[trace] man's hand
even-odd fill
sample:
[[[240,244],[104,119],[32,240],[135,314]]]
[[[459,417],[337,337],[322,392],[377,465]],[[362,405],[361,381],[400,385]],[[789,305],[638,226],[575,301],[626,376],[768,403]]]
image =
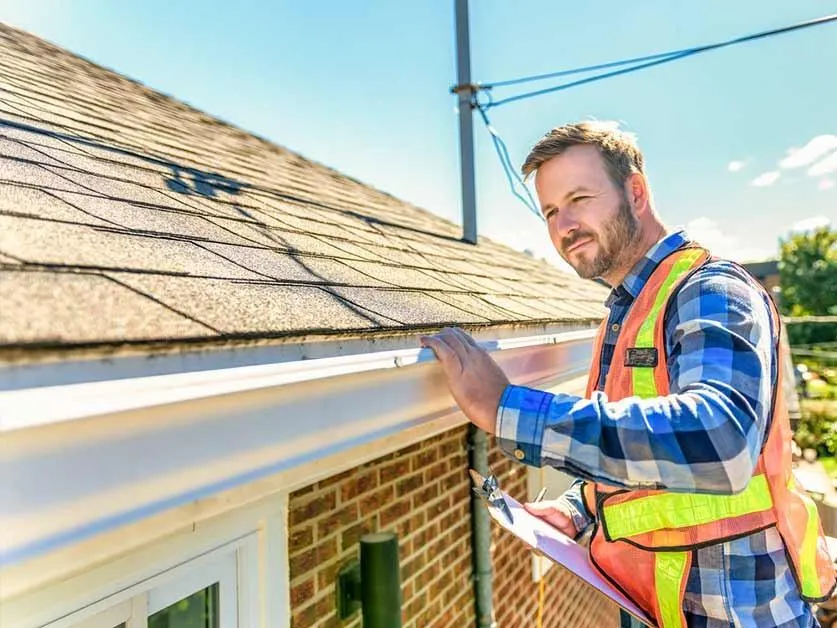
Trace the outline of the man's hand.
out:
[[[454,399],[464,414],[478,427],[490,433],[494,432],[498,405],[509,380],[489,354],[477,345],[473,338],[462,330],[457,328],[445,328],[436,335],[420,337],[422,345],[431,349],[439,360],[447,377],[449,387]]]
[[[559,500],[550,500],[523,504],[526,511],[533,515],[542,519],[573,540],[577,536],[578,532],[574,524],[570,513],[565,505]]]

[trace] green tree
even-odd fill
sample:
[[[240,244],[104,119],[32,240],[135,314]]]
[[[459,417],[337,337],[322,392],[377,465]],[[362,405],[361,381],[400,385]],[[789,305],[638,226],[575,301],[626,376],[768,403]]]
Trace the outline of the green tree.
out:
[[[779,266],[782,295],[781,301],[783,313],[795,316],[837,314],[837,231],[827,227],[822,227],[813,231],[797,234],[782,242]]]

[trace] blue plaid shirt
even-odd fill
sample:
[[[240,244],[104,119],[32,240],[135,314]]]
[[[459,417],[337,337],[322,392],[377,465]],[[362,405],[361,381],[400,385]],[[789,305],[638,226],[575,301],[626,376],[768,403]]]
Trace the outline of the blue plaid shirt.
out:
[[[609,401],[602,391],[625,314],[660,261],[687,242],[687,235],[680,230],[659,241],[611,293],[606,304],[610,310],[602,353],[598,389],[589,400],[573,395],[552,393],[511,385],[505,390],[497,412],[496,432],[501,448],[529,465],[551,465],[584,479],[632,489],[657,488],[666,490],[730,494],[743,489],[750,479],[769,424],[773,385],[777,376],[775,333],[766,299],[743,270],[727,261],[711,261],[686,280],[671,301],[665,319],[666,355],[672,394],[652,399],[631,398]],[[684,598],[684,608],[690,628],[816,626],[811,609],[799,596],[778,531],[773,527],[746,537],[695,551]],[[582,506],[580,479],[561,498],[572,514],[577,529],[583,531],[592,523]]]

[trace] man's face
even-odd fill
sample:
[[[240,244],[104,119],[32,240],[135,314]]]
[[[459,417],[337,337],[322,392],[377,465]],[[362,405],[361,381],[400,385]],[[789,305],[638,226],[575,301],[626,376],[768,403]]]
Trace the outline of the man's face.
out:
[[[542,164],[536,174],[535,185],[542,211],[547,220],[550,237],[559,254],[584,278],[605,277],[630,257],[630,252],[639,230],[639,224],[624,191],[616,187],[608,175],[603,159],[595,147],[581,145],[571,147],[562,154]]]

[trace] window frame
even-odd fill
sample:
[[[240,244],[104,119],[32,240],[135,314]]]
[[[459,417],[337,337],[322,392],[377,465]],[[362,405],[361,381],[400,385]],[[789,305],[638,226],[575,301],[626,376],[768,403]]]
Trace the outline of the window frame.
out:
[[[221,582],[220,598],[221,628],[290,628],[290,616],[287,520],[287,493],[283,492],[211,519],[190,524],[188,528],[159,539],[127,554],[38,589],[9,603],[3,603],[2,621],[21,628],[113,628],[125,622],[127,628],[147,628],[147,619],[150,614],[195,592],[214,582]],[[275,591],[268,605],[258,597],[261,591]]]

